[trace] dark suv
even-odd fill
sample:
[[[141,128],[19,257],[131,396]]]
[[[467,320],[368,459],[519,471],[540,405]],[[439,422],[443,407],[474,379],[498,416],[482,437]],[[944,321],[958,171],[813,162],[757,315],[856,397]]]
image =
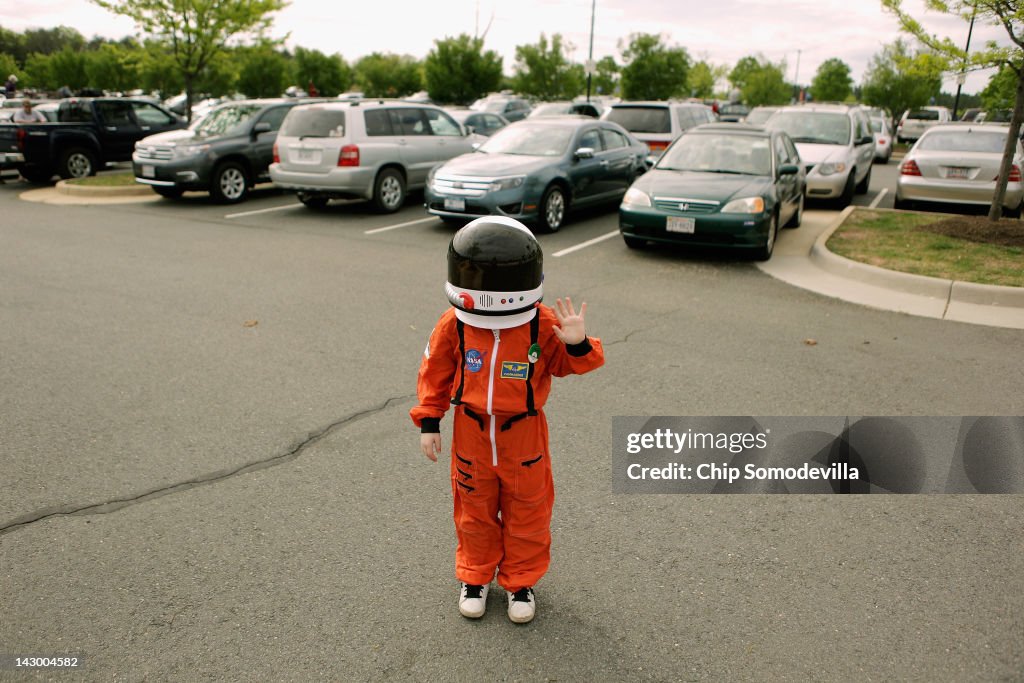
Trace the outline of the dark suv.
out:
[[[263,99],[238,101],[218,106],[187,130],[154,135],[137,142],[132,160],[136,182],[150,185],[161,197],[178,198],[185,191],[208,191],[215,200],[224,203],[243,202],[253,184],[269,180],[268,168],[273,159],[273,149],[278,130],[290,108],[307,100]]]

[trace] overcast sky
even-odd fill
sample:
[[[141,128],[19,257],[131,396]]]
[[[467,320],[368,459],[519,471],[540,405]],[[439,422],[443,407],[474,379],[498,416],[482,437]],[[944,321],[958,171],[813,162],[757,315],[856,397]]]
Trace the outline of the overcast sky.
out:
[[[760,52],[774,62],[786,61],[786,77],[808,85],[820,63],[835,56],[850,65],[855,81],[859,83],[871,56],[900,35],[896,20],[882,10],[879,0],[718,0],[711,2],[684,0],[597,0],[594,31],[594,59],[609,55],[620,61],[620,42],[635,32],[662,33],[670,43],[685,47],[692,57],[730,66],[745,55]],[[275,17],[272,33],[276,38],[290,33],[287,44],[340,53],[350,62],[372,52],[397,52],[422,58],[431,50],[435,39],[488,29],[485,46],[502,54],[506,73],[512,73],[516,45],[537,42],[541,33],[559,33],[576,47],[570,56],[579,62],[587,58],[592,0],[391,0],[385,1],[295,0]],[[69,24],[88,37],[96,34],[115,39],[138,32],[132,22],[84,0],[34,0],[30,2],[4,2],[0,10],[0,25],[13,30]],[[964,43],[968,34],[966,22],[921,10],[923,0],[905,0],[930,31]],[[986,38],[1008,43],[1004,28],[976,25],[971,44],[980,47]],[[968,77],[964,92],[982,90],[992,72],[982,72]],[[955,77],[949,76],[942,89],[955,92]]]

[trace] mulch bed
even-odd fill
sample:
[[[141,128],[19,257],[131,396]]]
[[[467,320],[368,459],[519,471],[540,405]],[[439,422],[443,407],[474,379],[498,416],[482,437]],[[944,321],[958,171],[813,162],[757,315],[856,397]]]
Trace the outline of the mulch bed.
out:
[[[979,243],[983,243],[1009,247],[1024,248],[1024,221],[1017,219],[1010,219],[1004,218],[994,223],[989,221],[986,216],[965,216],[952,217],[918,227],[918,230]]]

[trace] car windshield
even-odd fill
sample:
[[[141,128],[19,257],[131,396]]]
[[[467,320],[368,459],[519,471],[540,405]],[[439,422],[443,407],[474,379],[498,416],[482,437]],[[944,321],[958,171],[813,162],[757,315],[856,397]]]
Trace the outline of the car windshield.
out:
[[[746,123],[753,125],[760,125],[766,122],[777,110],[773,109],[755,108],[746,116]]]
[[[623,107],[613,107],[607,116],[607,120],[617,123],[633,133],[671,133],[671,125],[668,107],[660,106],[655,107],[625,106]]]
[[[907,116],[908,119],[926,120],[933,120],[937,121],[939,118],[939,112],[936,110],[912,110]]]
[[[565,154],[575,128],[563,126],[518,124],[504,128],[490,138],[477,150],[486,153],[557,157]]]
[[[851,127],[849,117],[844,113],[836,113],[801,111],[782,111],[774,115],[769,122],[770,128],[785,131],[795,143],[807,143],[837,145],[849,145],[851,134]]]
[[[507,102],[506,100],[485,100],[475,102],[470,108],[477,111],[483,111],[495,113],[503,113],[505,109]]]
[[[687,171],[752,175],[771,175],[771,157],[769,145],[769,138],[751,135],[700,133],[691,133],[682,136],[662,155],[655,167],[660,170]]]
[[[560,115],[570,113],[571,105],[558,103],[549,103],[545,104],[539,105],[530,113],[530,117],[538,117]]]
[[[923,151],[974,152],[1002,154],[1006,145],[1007,131],[980,131],[976,129],[968,129],[961,131],[932,131],[925,135],[918,143],[916,149]]]
[[[871,127],[873,132],[880,133],[883,131],[883,120],[876,118],[871,118]]]
[[[226,106],[213,110],[204,116],[200,124],[195,129],[198,134],[209,136],[225,136],[240,135],[244,133],[249,122],[261,109],[261,105],[247,104]]]
[[[280,132],[281,137],[296,137],[300,138],[311,137],[323,138],[328,137],[345,137],[345,111],[313,107],[315,108],[296,108],[290,111],[283,122]]]

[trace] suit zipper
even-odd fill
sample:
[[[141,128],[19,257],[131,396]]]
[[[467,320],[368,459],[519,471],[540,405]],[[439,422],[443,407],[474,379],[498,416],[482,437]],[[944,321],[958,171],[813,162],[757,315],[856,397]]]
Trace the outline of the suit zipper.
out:
[[[498,352],[500,344],[500,334],[498,329],[493,330],[494,342],[492,350],[487,398],[487,411],[489,418],[489,432],[492,454],[492,465],[497,468],[497,451],[495,437],[495,422],[493,410],[494,373],[495,371]]]

